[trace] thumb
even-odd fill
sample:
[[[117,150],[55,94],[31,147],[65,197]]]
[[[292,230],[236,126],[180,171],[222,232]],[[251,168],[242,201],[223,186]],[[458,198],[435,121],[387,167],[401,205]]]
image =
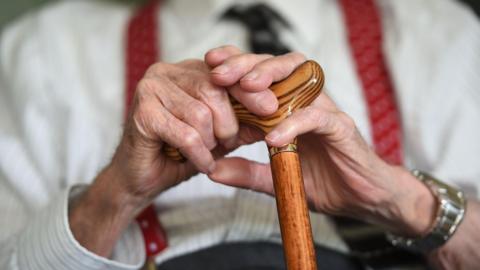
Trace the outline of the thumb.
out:
[[[256,162],[242,158],[236,157],[231,157],[229,158],[224,158],[216,160],[216,166],[214,171],[208,175],[210,179],[216,182],[227,185],[242,188],[258,191],[272,195],[274,192],[271,172],[269,164],[265,164]]]

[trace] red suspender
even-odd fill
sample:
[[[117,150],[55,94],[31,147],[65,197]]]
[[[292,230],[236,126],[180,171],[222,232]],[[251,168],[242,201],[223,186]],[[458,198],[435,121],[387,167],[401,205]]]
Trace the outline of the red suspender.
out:
[[[145,246],[147,257],[153,257],[159,253],[163,250],[168,246],[167,237],[165,231],[160,223],[154,207],[153,205],[149,205],[143,212],[138,215],[136,219],[139,224],[144,238]]]
[[[127,36],[126,53],[126,110],[127,114],[133,99],[136,85],[143,76],[148,67],[159,60],[158,53],[160,47],[158,43],[157,35],[159,28],[156,17],[160,6],[159,1],[148,1],[148,4],[138,9],[131,18],[128,24]]]
[[[381,22],[378,10],[373,0],[341,0],[339,3],[344,15],[351,52],[355,60],[355,64],[362,86],[368,109],[373,139],[373,141],[377,154],[385,160],[393,164],[401,164],[403,160],[401,126],[392,84],[385,62],[384,56],[382,50],[382,31]]]
[[[132,103],[136,86],[149,66],[158,61],[158,53],[159,47],[157,41],[158,25],[156,17],[160,5],[159,1],[151,1],[145,6],[139,9],[130,20],[128,25],[126,55],[126,112],[127,115]],[[137,218],[137,222],[139,223],[144,239],[147,257],[152,258],[168,246],[167,237],[165,232],[160,223],[153,205],[149,205]]]

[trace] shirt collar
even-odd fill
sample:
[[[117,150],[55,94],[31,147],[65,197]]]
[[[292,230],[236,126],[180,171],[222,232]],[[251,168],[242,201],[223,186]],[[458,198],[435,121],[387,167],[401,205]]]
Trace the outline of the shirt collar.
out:
[[[183,0],[171,0],[171,5],[175,13],[180,14],[186,18],[190,17],[195,20],[199,20],[207,18],[214,18],[218,20],[232,5],[239,4],[246,5],[254,3],[263,2],[276,11],[289,23],[293,32],[298,34],[303,40],[311,41],[312,34],[311,33],[317,29],[316,23],[319,23],[316,19],[318,12],[321,7],[322,1],[316,0],[302,0],[298,1],[284,0],[265,0],[261,1],[249,0],[203,0],[199,1]]]

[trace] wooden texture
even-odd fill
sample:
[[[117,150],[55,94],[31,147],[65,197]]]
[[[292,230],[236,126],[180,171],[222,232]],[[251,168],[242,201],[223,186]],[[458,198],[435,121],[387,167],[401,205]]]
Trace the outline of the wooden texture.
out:
[[[267,133],[297,109],[308,106],[321,92],[324,82],[324,75],[320,66],[315,61],[306,61],[295,70],[290,76],[283,80],[272,85],[270,88],[276,96],[279,102],[279,108],[274,114],[264,117],[260,117],[250,113],[241,103],[230,97],[233,108],[240,123],[249,124],[258,128]],[[167,145],[163,149],[164,154],[172,160],[183,161],[185,160],[178,150]]]
[[[310,222],[308,209],[306,201],[304,186],[299,158],[297,152],[281,152],[271,156],[271,168],[274,182],[275,194],[283,244],[286,265],[288,270],[310,270],[317,269],[315,253]]]
[[[319,65],[313,61],[308,61],[301,65],[287,78],[277,83],[273,84],[270,88],[278,99],[279,107],[275,113],[269,116],[263,117],[259,117],[251,113],[241,104],[232,98],[232,105],[239,122],[252,125],[259,128],[266,133],[270,131],[293,112],[297,109],[305,107],[311,103],[320,93],[324,83],[324,77],[323,72]]]

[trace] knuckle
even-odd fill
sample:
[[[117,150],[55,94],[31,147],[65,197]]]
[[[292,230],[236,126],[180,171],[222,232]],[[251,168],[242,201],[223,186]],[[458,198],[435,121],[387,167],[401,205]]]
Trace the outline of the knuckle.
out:
[[[196,132],[192,130],[188,130],[190,131],[185,131],[183,135],[182,144],[180,147],[182,149],[188,151],[196,147],[200,147],[199,146],[202,142],[202,140],[199,134]]]
[[[343,112],[336,112],[338,121],[335,121],[339,124],[337,132],[344,138],[352,138],[356,136],[357,132],[356,125],[353,119],[347,114]]]
[[[354,120],[349,115],[344,112],[339,112],[338,115],[337,115],[342,124],[348,129],[354,129],[356,125],[355,124]]]
[[[226,90],[222,88],[214,86],[213,86],[209,83],[205,83],[205,85],[201,87],[203,88],[201,89],[206,89],[208,90],[200,91],[200,99],[205,102],[213,105],[218,104],[221,102],[228,102],[228,94]]]
[[[145,75],[148,76],[152,76],[157,75],[162,73],[167,69],[169,65],[165,63],[161,62],[160,62],[150,65],[146,71]]]
[[[265,65],[269,65],[269,61],[267,60],[274,59],[275,57],[275,56],[271,54],[250,54],[247,56],[249,63],[253,63],[254,64],[253,68],[261,67]]]
[[[274,78],[277,77],[282,74],[288,73],[290,70],[290,65],[286,64],[286,60],[281,57],[277,56],[266,60],[259,63],[254,67],[254,69],[263,74],[268,75]]]
[[[157,86],[157,82],[155,79],[148,77],[144,77],[138,82],[137,87],[136,93],[139,98],[143,98],[151,93],[153,93],[155,90]]]
[[[235,67],[240,65],[241,66],[245,65],[248,61],[248,57],[246,56],[249,54],[240,54],[238,55],[234,55],[228,58],[225,62],[225,64]]]
[[[235,55],[229,58],[226,62],[231,65],[234,66],[249,67],[260,62],[266,58],[268,58],[267,56],[250,53],[245,53],[241,54]]]
[[[271,61],[276,59],[276,56],[269,54],[250,54],[246,56],[248,59],[249,60],[255,64],[253,67],[255,68],[260,67],[269,66],[271,65]]]
[[[311,123],[318,123],[321,125],[323,124],[326,119],[325,114],[319,108],[311,106],[309,106],[305,108],[305,112],[307,117],[307,121],[308,121]]]
[[[210,121],[211,117],[211,113],[210,109],[206,106],[197,102],[192,106],[188,109],[190,110],[194,110],[191,113],[194,119],[198,122],[205,122]]]

